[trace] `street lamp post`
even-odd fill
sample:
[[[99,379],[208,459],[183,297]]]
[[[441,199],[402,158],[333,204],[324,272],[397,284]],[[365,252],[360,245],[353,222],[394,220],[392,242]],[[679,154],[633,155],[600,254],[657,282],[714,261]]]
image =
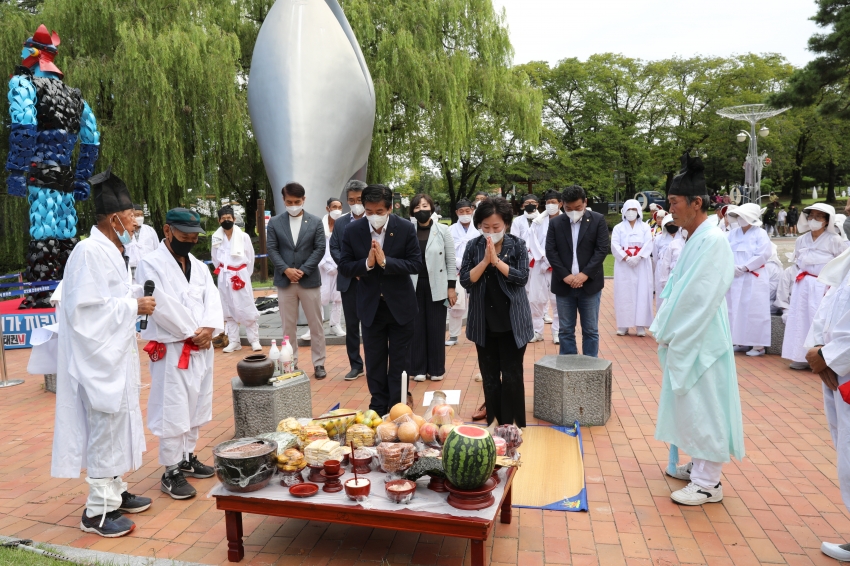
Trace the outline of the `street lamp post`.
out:
[[[757,137],[766,137],[769,133],[769,129],[763,125],[757,132],[756,127],[758,122],[777,115],[791,108],[773,109],[763,104],[754,104],[726,108],[716,111],[721,116],[732,119],[745,121],[750,124],[750,132],[742,131],[737,135],[737,140],[742,143],[749,139],[748,152],[745,162],[745,168],[749,168],[744,183],[749,186],[748,195],[748,200],[761,205],[761,196],[760,182],[766,154],[758,155]]]

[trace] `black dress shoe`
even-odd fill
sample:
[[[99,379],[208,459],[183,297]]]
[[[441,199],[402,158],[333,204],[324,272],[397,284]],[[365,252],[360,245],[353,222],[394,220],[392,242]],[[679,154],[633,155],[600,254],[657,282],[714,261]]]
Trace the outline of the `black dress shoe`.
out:
[[[315,374],[315,378],[318,380],[324,379],[327,375],[327,374],[323,366],[315,366],[314,370]]]
[[[361,367],[360,369],[353,369],[344,376],[344,380],[348,381],[352,381],[356,379],[360,376],[364,375],[364,371]]]

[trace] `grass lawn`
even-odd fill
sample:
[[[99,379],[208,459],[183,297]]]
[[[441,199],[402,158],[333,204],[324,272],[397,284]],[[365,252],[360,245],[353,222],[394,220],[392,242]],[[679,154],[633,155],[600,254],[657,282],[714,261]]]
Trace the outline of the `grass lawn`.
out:
[[[614,255],[610,254],[606,256],[603,264],[604,276],[614,276]]]
[[[56,566],[69,563],[42,556],[37,554],[15,548],[0,547],[0,566]]]

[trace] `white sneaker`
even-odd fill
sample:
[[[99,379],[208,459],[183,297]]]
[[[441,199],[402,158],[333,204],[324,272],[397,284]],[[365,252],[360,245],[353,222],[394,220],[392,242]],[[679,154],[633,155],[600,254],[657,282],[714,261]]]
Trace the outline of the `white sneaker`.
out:
[[[481,373],[476,373],[473,378],[475,382],[482,382],[483,379]]]
[[[846,544],[836,544],[827,542],[823,542],[821,546],[821,551],[828,556],[842,562],[846,562],[850,561],[850,545]]]
[[[618,336],[624,336],[628,335],[628,329],[626,328],[618,328],[617,333]]]
[[[252,350],[255,351],[262,351],[262,347],[259,341],[257,341],[252,343],[251,344]]]
[[[644,337],[646,336],[646,332],[644,327],[637,327],[636,332],[636,336],[639,337]]]
[[[543,341],[543,336],[539,333],[535,332],[533,338],[528,342],[531,343]]]
[[[307,341],[311,341],[311,336],[310,331],[307,331],[306,333],[301,336],[300,337],[301,340]]]
[[[453,346],[457,344],[458,342],[458,337],[450,337],[449,339],[445,341],[445,346]]]
[[[442,381],[444,376],[440,375],[441,376],[433,376],[433,375],[429,377],[431,381]]]
[[[746,355],[752,357],[761,356],[765,355],[765,350],[764,348],[760,348],[758,349],[754,348],[746,352]]]
[[[331,326],[330,331],[336,336],[343,337],[341,336],[346,336],[346,331],[339,325],[335,325]]]
[[[552,324],[553,320],[552,317],[547,314],[548,315],[544,315],[543,320],[545,324]]]
[[[693,466],[693,462],[689,462],[683,465],[677,466],[675,474],[670,474],[665,468],[665,473],[669,476],[681,480],[690,481],[691,470]]]
[[[231,353],[235,351],[243,349],[242,348],[242,346],[240,342],[234,342],[229,342],[228,346],[224,347],[222,351],[225,353]]]
[[[426,380],[426,376],[421,374],[419,375],[414,376],[413,380],[417,382],[423,382]]]
[[[691,482],[685,488],[672,492],[671,497],[674,501],[683,505],[690,505],[692,506],[701,505],[705,503],[719,502],[723,499],[722,486],[719,482],[714,488],[705,488],[696,484]]]
[[[733,352],[737,353],[740,352],[746,352],[750,350],[752,346],[733,346]]]
[[[555,345],[558,345],[559,343],[559,337],[558,335],[554,335],[552,338]]]

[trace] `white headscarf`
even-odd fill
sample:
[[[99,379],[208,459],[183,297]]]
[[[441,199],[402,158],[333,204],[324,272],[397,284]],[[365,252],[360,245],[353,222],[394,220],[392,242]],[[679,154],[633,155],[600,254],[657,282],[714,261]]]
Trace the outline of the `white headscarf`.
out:
[[[641,214],[642,209],[640,203],[635,199],[630,199],[625,201],[621,210],[621,213],[623,221],[627,221],[626,220],[625,214],[627,210],[634,209],[636,210],[638,214],[637,221],[642,221]]]
[[[802,234],[810,230],[808,223],[808,211],[816,210],[827,214],[828,218],[825,229],[833,233],[840,233],[835,224],[836,212],[833,206],[823,203],[816,203],[803,209],[798,220],[797,226],[799,234]]]
[[[847,216],[843,214],[835,214],[835,220],[833,224],[836,229],[837,229],[839,234],[841,235],[843,240],[848,240],[848,237],[844,230],[843,226]]]
[[[742,217],[752,226],[758,227],[762,225],[761,216],[761,209],[756,203],[747,203],[737,207],[735,210],[731,210],[727,209],[727,215],[733,218]]]

